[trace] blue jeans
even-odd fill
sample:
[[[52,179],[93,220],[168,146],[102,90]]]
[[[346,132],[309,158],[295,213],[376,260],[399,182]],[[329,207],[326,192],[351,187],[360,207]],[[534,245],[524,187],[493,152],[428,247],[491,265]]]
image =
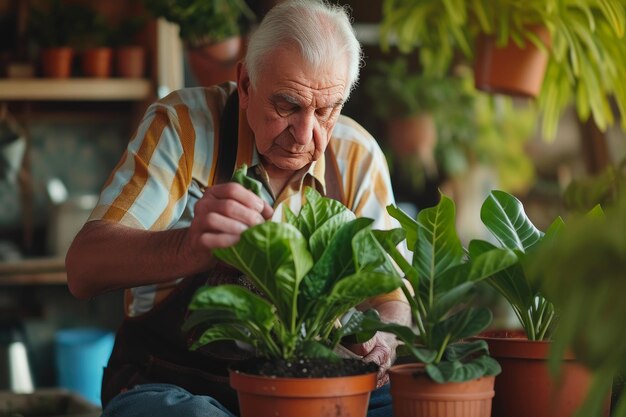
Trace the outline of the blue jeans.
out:
[[[102,413],[102,417],[175,417],[179,416],[190,417],[236,417],[231,413],[212,397],[200,395],[193,395],[187,391],[177,386],[169,384],[144,384],[118,395],[112,399]],[[393,417],[389,384],[386,385],[373,391],[371,395],[367,417]]]

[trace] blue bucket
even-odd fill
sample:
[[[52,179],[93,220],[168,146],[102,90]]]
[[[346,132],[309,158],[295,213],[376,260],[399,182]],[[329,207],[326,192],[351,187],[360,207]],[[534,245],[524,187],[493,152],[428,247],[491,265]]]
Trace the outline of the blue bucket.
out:
[[[101,405],[100,395],[103,370],[107,363],[112,351],[114,342],[114,335],[112,331],[95,328],[74,328],[61,330],[55,334],[56,352],[56,364],[58,380],[58,386],[62,387],[80,394],[89,401],[99,406]]]

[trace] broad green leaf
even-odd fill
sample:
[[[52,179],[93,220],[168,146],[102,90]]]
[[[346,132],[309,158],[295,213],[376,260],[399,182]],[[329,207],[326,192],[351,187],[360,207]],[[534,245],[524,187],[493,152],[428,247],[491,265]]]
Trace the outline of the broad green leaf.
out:
[[[234,173],[231,180],[240,184],[260,197],[261,195],[262,186],[261,182],[246,175],[248,168],[246,164],[242,164]]]
[[[346,210],[331,217],[325,222],[318,229],[314,231],[309,239],[309,246],[314,260],[318,260],[328,245],[334,235],[339,229],[343,225],[348,222],[355,219],[355,215],[350,211]]]
[[[337,330],[335,337],[337,341],[349,335],[357,335],[357,343],[362,343],[370,339],[378,331],[393,333],[406,343],[413,345],[417,337],[411,328],[393,323],[383,323],[380,318],[376,310],[368,310],[365,312],[358,311],[352,314],[348,322]],[[358,334],[363,332],[363,336]]]
[[[310,270],[312,263],[311,256],[307,249],[307,244],[302,235],[295,227],[284,223],[266,222],[248,229],[242,233],[240,241],[234,247],[215,249],[214,253],[218,258],[242,271],[268,298],[277,308],[278,315],[286,325],[291,325],[295,322],[296,308],[296,300],[301,279]]]
[[[417,221],[413,219],[409,216],[403,211],[397,207],[390,204],[387,208],[387,212],[400,223],[401,227],[405,231],[406,235],[406,239],[408,248],[413,252],[417,241],[417,233],[418,225]]]
[[[324,252],[317,262],[304,278],[301,290],[305,305],[321,296],[328,293],[336,281],[347,275],[354,273],[355,269],[354,255],[352,251],[351,241],[355,234],[360,230],[370,226],[373,220],[366,218],[358,218],[343,225],[335,234],[326,248]]]
[[[208,286],[198,289],[194,295],[188,309],[195,311],[202,311],[215,312],[215,314],[225,314],[227,310],[232,316],[241,321],[251,321],[267,329],[271,328],[275,319],[275,308],[264,299],[254,294],[247,289],[237,285],[222,285],[213,287]]]
[[[420,279],[424,284],[424,278],[432,282],[446,270],[462,263],[464,256],[464,251],[456,232],[455,221],[455,206],[451,199],[442,194],[440,201],[437,206],[420,211],[418,215],[418,235],[412,264],[417,268]]]
[[[323,305],[333,305],[344,306],[357,305],[369,298],[376,296],[376,295],[389,293],[402,285],[402,280],[399,276],[373,271],[361,272],[344,278],[336,282],[329,294],[320,301]]]
[[[478,353],[488,354],[488,346],[486,340],[474,340],[474,341],[454,343],[455,344],[448,345],[445,351],[445,358],[450,361],[461,361],[470,355],[474,355]]]
[[[386,230],[373,230],[373,233],[376,238],[404,274],[413,288],[419,288],[419,278],[416,269],[410,264],[397,247],[400,242],[406,237],[406,231],[400,227],[396,229]]]
[[[443,319],[451,310],[465,302],[469,296],[471,291],[474,287],[474,282],[465,282],[448,290],[446,292],[435,298],[429,309],[428,320],[430,322],[437,322]]]
[[[432,333],[431,347],[442,345],[443,340],[448,339],[451,344],[458,340],[477,335],[482,331],[488,327],[492,319],[492,315],[490,310],[486,308],[466,308],[440,322],[434,323]]]
[[[420,346],[416,346],[406,343],[398,347],[399,352],[403,355],[407,354],[412,356],[416,358],[420,362],[426,364],[433,363],[435,360],[437,355],[437,351]],[[401,339],[401,338],[398,334],[398,338]]]
[[[257,341],[251,334],[241,327],[230,324],[218,324],[208,329],[194,342],[190,348],[191,350],[195,350],[203,346],[216,341],[230,340],[235,341],[241,341],[253,345],[257,345]]]
[[[356,272],[377,270],[378,271],[397,275],[397,271],[391,262],[383,247],[374,236],[373,232],[370,228],[365,228],[356,233],[351,242],[353,253],[358,255],[355,258]]]
[[[336,360],[340,357],[331,349],[323,344],[317,341],[311,340],[304,340],[299,347],[300,352],[304,358],[322,358],[330,360]]]
[[[431,379],[438,383],[459,382],[463,382],[479,378],[483,376],[488,376],[500,374],[501,369],[498,363],[493,358],[483,355],[473,360],[465,363],[458,361],[447,362],[443,361],[438,364],[427,364],[426,370]]]
[[[301,232],[307,241],[315,231],[321,227],[325,222],[335,215],[345,211],[349,211],[343,204],[338,201],[329,198],[323,197],[315,190],[308,186],[305,191],[306,202],[302,207],[297,218],[297,227]]]
[[[522,203],[515,197],[503,191],[493,190],[482,205],[480,217],[485,225],[504,247],[511,249],[516,249],[524,252],[538,242],[544,234],[534,226],[524,211]]]

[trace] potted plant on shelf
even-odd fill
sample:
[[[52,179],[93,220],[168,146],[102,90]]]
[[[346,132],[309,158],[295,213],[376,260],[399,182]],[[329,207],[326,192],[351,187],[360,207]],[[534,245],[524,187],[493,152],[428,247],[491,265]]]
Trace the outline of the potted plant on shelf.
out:
[[[180,26],[180,36],[185,45],[190,66],[199,84],[206,86],[229,80],[234,80],[237,60],[243,55],[243,42],[242,35],[256,18],[244,0],[221,0],[215,1],[193,0],[176,1],[172,0],[144,0],[145,8],[156,17],[161,17]]]
[[[510,0],[450,1],[443,2],[444,8],[435,0],[422,1],[414,0],[402,2],[395,0],[384,0],[383,5],[383,20],[381,28],[382,46],[388,48],[392,39],[396,40],[399,48],[406,53],[419,45],[420,60],[427,74],[446,74],[460,53],[480,67],[477,42],[482,35],[493,36],[492,41],[499,49],[511,44],[524,51],[538,49],[539,55],[547,53],[547,67],[544,77],[533,77],[539,81],[543,78],[538,100],[539,108],[543,113],[542,130],[545,137],[552,138],[555,134],[560,115],[568,105],[575,103],[580,119],[585,120],[591,115],[601,131],[616,121],[609,100],[614,99],[621,114],[626,108],[626,92],[620,87],[626,73],[624,62],[626,45],[623,41],[624,31],[624,5],[618,0],[594,0],[583,3],[573,0],[565,0],[557,3],[538,0],[519,2]],[[536,34],[530,29],[539,26],[546,27],[549,34],[550,44],[543,34]],[[512,69],[524,67],[519,61],[507,58]],[[484,71],[476,71],[479,85],[484,85],[480,78]],[[500,77],[500,81],[517,78],[507,74]],[[497,91],[503,87],[484,88]],[[533,59],[543,64],[544,58]]]
[[[500,362],[503,372],[496,381],[495,389],[497,394],[494,400],[494,417],[518,417],[532,415],[538,417],[570,417],[580,404],[589,387],[589,374],[570,352],[562,357],[564,370],[561,378],[557,381],[548,373],[547,362],[557,312],[553,303],[545,296],[539,283],[531,280],[526,270],[534,263],[535,251],[560,233],[565,224],[560,217],[555,220],[545,233],[536,228],[527,216],[521,202],[512,195],[502,191],[493,190],[481,207],[481,220],[492,234],[499,245],[482,240],[472,240],[469,245],[469,257],[477,259],[487,253],[501,252],[503,256],[512,256],[517,260],[505,270],[487,271],[489,277],[485,280],[498,291],[509,303],[519,320],[522,331],[499,330],[484,333],[476,339],[487,341],[492,356]],[[527,383],[533,381],[532,386]]]
[[[30,37],[38,45],[41,64],[41,70],[44,77],[55,78],[69,78],[72,74],[72,67],[77,35],[75,28],[79,25],[84,12],[84,7],[72,4],[65,4],[58,0],[54,0],[50,2],[32,2],[29,10],[28,25],[28,32]]]
[[[456,232],[455,223],[455,207],[452,200],[443,195],[437,206],[420,211],[415,221],[395,206],[388,206],[389,213],[399,221],[402,227],[388,232],[381,231],[376,233],[386,236],[381,240],[391,256],[405,274],[412,288],[403,287],[410,304],[416,329],[406,329],[401,332],[391,329],[404,343],[404,347],[418,362],[393,366],[390,371],[391,387],[395,415],[401,417],[418,415],[439,416],[452,416],[444,410],[455,410],[455,417],[489,417],[491,413],[491,402],[494,394],[493,387],[495,377],[500,371],[500,365],[489,356],[487,344],[482,340],[467,340],[489,326],[492,316],[489,309],[482,307],[472,307],[470,302],[478,282],[486,277],[485,271],[504,270],[515,261],[514,256],[495,252],[485,253],[469,262]],[[396,247],[397,233],[406,238],[407,247],[414,253],[410,264]],[[429,410],[425,415],[415,410]]]
[[[114,60],[115,74],[123,78],[140,78],[144,76],[146,72],[146,47],[138,41],[137,36],[145,26],[147,22],[146,17],[142,15],[137,15],[125,19],[120,22],[116,29],[112,31],[112,44],[114,48]]]
[[[80,19],[80,25],[74,28],[79,36],[78,43],[81,50],[81,63],[82,75],[86,77],[101,78],[108,78],[112,75],[113,63],[112,31],[105,17],[99,14],[93,9],[85,8]]]
[[[255,292],[238,285],[206,286],[197,291],[189,306],[191,313],[185,323],[184,331],[200,331],[192,350],[215,341],[232,340],[250,348],[253,359],[230,371],[230,384],[238,393],[241,415],[245,417],[261,415],[322,415],[326,412],[341,410],[341,415],[365,416],[370,392],[375,388],[377,366],[354,359],[341,359],[335,350],[344,337],[362,332],[370,332],[393,326],[379,321],[371,314],[352,310],[362,302],[374,296],[388,293],[400,287],[402,280],[371,231],[372,219],[358,218],[338,201],[320,196],[314,189],[307,188],[306,201],[298,215],[287,210],[287,223],[266,222],[246,230],[237,245],[213,251],[216,257],[239,270],[249,279]],[[251,189],[260,185],[244,175],[245,167],[236,173],[236,178]],[[337,322],[349,311],[353,311],[343,326],[337,327]]]

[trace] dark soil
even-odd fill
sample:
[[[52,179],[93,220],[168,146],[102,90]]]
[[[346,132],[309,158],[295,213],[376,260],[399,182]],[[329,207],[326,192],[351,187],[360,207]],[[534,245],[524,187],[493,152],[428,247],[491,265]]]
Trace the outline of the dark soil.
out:
[[[253,358],[243,362],[237,366],[235,370],[250,374],[264,376],[289,377],[298,378],[315,378],[345,376],[377,372],[379,367],[373,363],[366,363],[358,359],[342,359],[336,360],[303,358],[290,361],[279,359]]]

